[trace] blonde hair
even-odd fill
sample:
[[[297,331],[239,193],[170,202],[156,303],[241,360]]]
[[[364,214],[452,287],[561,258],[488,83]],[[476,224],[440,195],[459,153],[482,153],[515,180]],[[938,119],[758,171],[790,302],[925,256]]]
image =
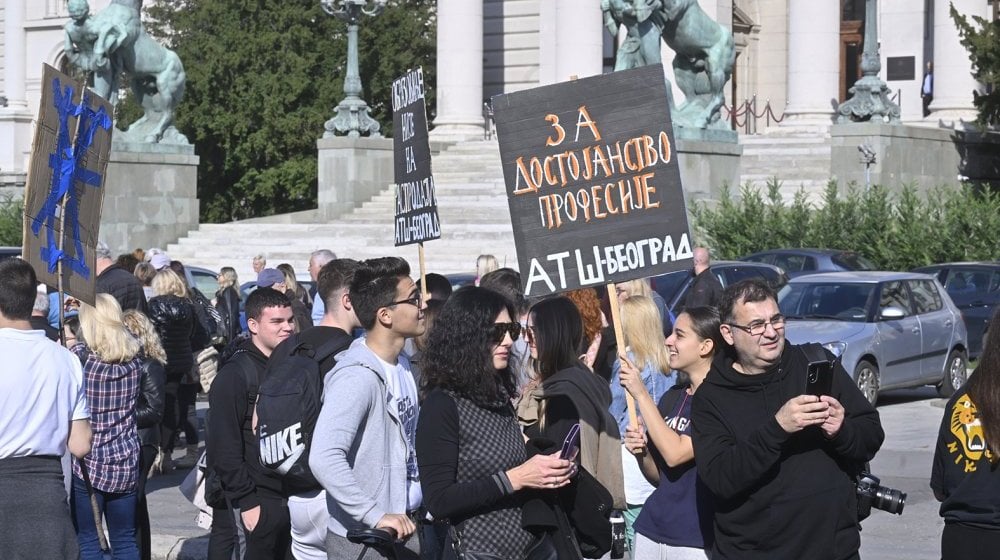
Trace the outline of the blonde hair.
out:
[[[131,309],[123,313],[123,323],[125,327],[138,341],[145,356],[159,362],[164,365],[167,363],[167,358],[159,336],[152,322],[142,313],[133,309]]]
[[[287,263],[282,263],[277,266],[277,268],[283,275],[285,279],[285,286],[289,294],[296,295],[299,289],[299,285],[295,277],[295,273],[293,267]]]
[[[636,366],[643,369],[650,365],[661,372],[666,373],[670,371],[669,362],[669,355],[664,343],[662,319],[659,310],[654,302],[650,297],[642,296],[631,296],[621,304],[621,313],[622,327],[625,344],[635,357]]]
[[[234,286],[238,283],[238,277],[234,268],[230,267],[222,267],[219,273],[219,277],[221,280],[220,285],[220,289],[223,289]]]
[[[650,298],[652,297],[652,291],[648,280],[644,279],[636,279],[619,283],[616,284],[616,289],[625,293],[628,298],[640,296]]]
[[[139,343],[124,326],[121,309],[117,301],[111,295],[102,293],[96,296],[95,307],[82,303],[80,311],[80,324],[83,338],[89,348],[103,363],[121,363],[133,359],[141,349]]]
[[[477,257],[476,265],[477,271],[480,277],[484,276],[489,273],[499,269],[499,264],[495,256],[488,254],[484,254]]]
[[[151,286],[156,296],[173,295],[180,297],[187,297],[188,293],[187,287],[185,283],[178,274],[169,268],[165,268],[157,272],[152,281]]]

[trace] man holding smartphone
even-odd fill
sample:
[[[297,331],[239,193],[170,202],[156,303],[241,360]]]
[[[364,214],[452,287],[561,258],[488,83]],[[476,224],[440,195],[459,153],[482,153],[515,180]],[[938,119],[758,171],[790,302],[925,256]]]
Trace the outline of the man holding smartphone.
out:
[[[692,408],[693,440],[700,478],[714,495],[716,516],[713,559],[857,559],[860,546],[855,475],[879,448],[884,438],[878,415],[838,362],[833,367],[828,395],[807,394],[809,360],[803,347],[785,344],[785,320],[779,310],[773,289],[763,280],[752,279],[736,283],[725,290],[720,307],[723,323],[720,329],[729,351],[718,353],[707,378],[694,397]]]

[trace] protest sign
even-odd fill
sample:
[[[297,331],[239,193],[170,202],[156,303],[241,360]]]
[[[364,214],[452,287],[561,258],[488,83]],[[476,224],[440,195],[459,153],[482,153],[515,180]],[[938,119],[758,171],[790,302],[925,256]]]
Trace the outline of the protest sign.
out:
[[[25,195],[23,256],[34,268],[40,282],[57,287],[83,302],[93,304],[95,300],[95,256],[103,198],[103,183],[110,152],[113,109],[110,103],[85,88],[83,84],[47,65],[43,73],[41,105],[33,144]]]
[[[395,227],[395,247],[440,238],[440,227],[432,168],[428,133],[422,68],[416,68],[392,83],[394,176],[396,196]]]
[[[535,296],[651,276],[691,267],[692,249],[662,66],[652,65],[493,97],[493,106],[513,229],[525,294]]]

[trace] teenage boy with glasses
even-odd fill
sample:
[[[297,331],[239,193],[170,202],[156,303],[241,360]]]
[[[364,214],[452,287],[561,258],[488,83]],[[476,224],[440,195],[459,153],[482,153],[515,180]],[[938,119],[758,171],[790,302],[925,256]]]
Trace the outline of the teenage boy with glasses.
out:
[[[414,517],[422,502],[414,445],[418,411],[417,390],[408,362],[401,352],[406,339],[421,335],[425,329],[423,311],[425,307],[405,259],[384,257],[361,262],[350,285],[349,299],[366,334],[337,357],[337,365],[325,377],[323,405],[317,422],[309,459],[310,469],[327,492],[327,506],[330,516],[326,539],[327,559],[356,559],[363,548],[349,542],[345,536],[349,530],[374,527],[394,529],[401,540],[405,540],[415,532]],[[405,546],[397,546],[397,558],[416,558],[416,539],[411,539]]]
[[[797,558],[834,559],[858,558],[860,543],[854,475],[878,450],[884,438],[878,415],[839,363],[835,363],[830,395],[805,395],[808,361],[803,347],[785,344],[785,320],[778,307],[775,293],[765,281],[753,279],[739,282],[725,289],[720,307],[723,323],[720,330],[729,348],[717,354],[709,374],[694,397],[692,408],[693,441],[699,477],[715,496],[715,539],[712,560],[735,558],[746,559]],[[824,351],[825,357],[833,362],[834,357]]]

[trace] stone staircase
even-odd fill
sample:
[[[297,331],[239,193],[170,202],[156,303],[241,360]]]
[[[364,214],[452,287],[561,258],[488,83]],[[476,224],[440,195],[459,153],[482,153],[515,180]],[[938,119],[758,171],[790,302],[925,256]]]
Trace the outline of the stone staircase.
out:
[[[253,255],[265,254],[270,267],[288,261],[302,276],[306,274],[308,258],[312,251],[322,248],[332,249],[339,256],[362,259],[395,254],[407,259],[416,275],[418,268],[418,250],[416,245],[393,247],[395,194],[391,184],[385,189],[351,213],[329,223],[317,223],[314,211],[221,224],[203,224],[166,248],[171,257],[192,265],[216,270],[222,266],[234,266],[243,282],[254,278],[250,265]],[[434,158],[433,167],[438,199],[442,238],[425,244],[426,269],[444,274],[474,271],[475,259],[479,254],[494,254],[501,264],[518,268],[497,142],[493,141],[469,141],[450,145]],[[764,189],[770,177],[778,176],[782,180],[781,193],[788,202],[800,188],[805,189],[810,201],[818,202],[830,176],[831,143],[828,130],[777,128],[761,135],[741,135],[740,142],[743,146],[742,181]]]
[[[316,249],[329,248],[339,256],[360,259],[394,255],[407,259],[416,276],[418,269],[418,245],[394,247],[394,215],[395,195],[393,185],[387,185],[383,191],[352,212],[330,223],[315,223],[314,212],[305,212],[292,216],[291,223],[279,223],[275,220],[259,219],[221,224],[203,224],[166,248],[170,256],[187,264],[216,270],[223,266],[234,266],[242,282],[252,280],[251,259],[256,254],[265,254],[269,267],[287,261],[302,275],[306,274],[309,255]],[[433,165],[442,238],[425,243],[426,271],[441,273],[474,272],[476,257],[481,254],[494,254],[501,264],[518,268],[497,142],[493,141],[469,141],[451,145],[433,158]]]
[[[740,135],[740,143],[743,147],[741,166],[741,180],[744,185],[748,183],[763,190],[774,176],[781,181],[780,191],[785,201],[791,201],[797,191],[803,188],[809,201],[818,202],[831,176],[832,145],[828,129],[804,128],[800,129],[773,127],[760,135]]]

